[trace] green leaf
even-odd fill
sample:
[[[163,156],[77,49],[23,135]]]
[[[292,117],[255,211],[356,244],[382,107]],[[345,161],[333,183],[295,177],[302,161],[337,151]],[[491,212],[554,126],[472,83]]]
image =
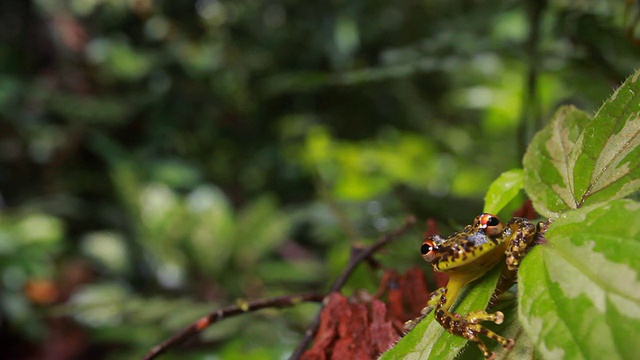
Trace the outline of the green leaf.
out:
[[[501,174],[490,186],[485,198],[485,204],[483,212],[495,214],[499,213],[509,202],[515,198],[523,187],[524,177],[523,169],[512,169]]]
[[[609,200],[622,198],[640,189],[640,97],[640,72],[635,73],[605,103],[591,120],[586,113],[570,106],[559,109],[550,124],[538,133],[532,141],[523,160],[525,175],[524,186],[536,210],[541,214],[553,219],[568,210]]]
[[[432,312],[392,348],[381,356],[380,360],[405,359],[412,359],[419,360],[436,359],[440,360],[453,359],[458,355],[468,342],[463,338],[446,332],[442,326],[436,322]],[[454,308],[457,313],[464,314],[474,310],[485,309],[494,291],[503,266],[497,266],[483,277],[467,286],[460,294],[463,299]]]
[[[615,200],[570,212],[551,224],[546,234],[547,243],[534,248],[524,260],[519,272],[519,318],[539,354],[548,359],[635,359],[640,352],[640,343],[636,338],[640,323],[640,222],[640,203],[629,200]]]
[[[551,218],[567,210],[577,208],[578,204],[574,198],[571,188],[573,184],[573,168],[577,154],[580,148],[578,141],[586,125],[590,120],[588,115],[572,106],[567,106],[559,109],[554,116],[550,124],[538,133],[532,141],[523,159],[525,177],[524,182],[525,189],[538,213]]]

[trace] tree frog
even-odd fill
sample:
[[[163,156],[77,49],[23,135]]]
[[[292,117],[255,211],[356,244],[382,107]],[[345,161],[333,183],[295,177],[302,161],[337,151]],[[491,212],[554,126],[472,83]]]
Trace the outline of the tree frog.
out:
[[[449,283],[444,287],[438,289],[431,294],[426,306],[422,311],[422,317],[406,322],[405,329],[410,330],[435,307],[435,319],[449,332],[476,343],[486,359],[495,359],[495,354],[489,350],[480,338],[480,334],[495,340],[507,350],[513,348],[514,340],[504,338],[478,323],[484,321],[491,321],[500,325],[504,319],[503,313],[499,311],[492,314],[482,311],[473,311],[463,316],[450,311],[453,303],[461,289],[467,284],[482,276],[506,257],[507,268],[511,273],[516,271],[522,258],[530,248],[537,232],[537,227],[525,218],[514,218],[504,224],[493,214],[483,213],[475,218],[472,225],[468,225],[461,231],[453,234],[445,239],[439,235],[430,236],[422,243],[421,250],[423,258],[432,265],[435,271],[446,272],[449,276]]]

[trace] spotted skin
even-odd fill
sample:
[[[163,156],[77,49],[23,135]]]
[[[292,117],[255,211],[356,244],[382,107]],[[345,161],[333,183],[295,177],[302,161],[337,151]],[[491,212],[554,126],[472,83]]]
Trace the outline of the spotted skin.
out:
[[[488,313],[482,310],[470,312],[463,316],[450,312],[451,308],[461,289],[467,284],[482,276],[501,261],[506,261],[508,271],[516,271],[522,259],[532,245],[536,236],[536,225],[523,218],[514,218],[504,225],[495,215],[484,213],[475,218],[473,224],[468,226],[446,238],[436,235],[428,237],[422,244],[421,251],[423,258],[432,265],[435,271],[446,272],[449,276],[449,281],[446,287],[439,288],[431,294],[426,307],[421,311],[422,317],[406,322],[405,327],[408,331],[435,308],[435,319],[449,332],[476,343],[486,359],[494,359],[496,354],[488,350],[479,335],[495,340],[507,350],[513,348],[514,340],[505,338],[479,324],[479,322],[488,321],[498,324],[503,323],[504,317],[503,312]]]

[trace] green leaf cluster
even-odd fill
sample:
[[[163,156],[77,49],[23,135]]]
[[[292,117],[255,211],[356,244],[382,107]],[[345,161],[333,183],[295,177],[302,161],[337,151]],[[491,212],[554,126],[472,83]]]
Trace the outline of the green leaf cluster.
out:
[[[526,256],[519,269],[516,333],[524,334],[517,339],[533,348],[536,357],[544,359],[592,359],[597,358],[634,359],[640,351],[639,343],[634,339],[640,326],[640,240],[640,203],[624,197],[637,193],[640,187],[640,70],[623,83],[593,117],[571,106],[561,107],[547,126],[535,135],[523,159],[524,171],[517,169],[502,174],[490,187],[485,200],[485,211],[498,213],[524,189],[537,212],[547,218],[539,239],[541,243]],[[464,340],[450,336],[429,316],[393,349],[383,355],[383,359],[429,359],[454,358],[464,348]],[[472,286],[473,290],[487,287],[481,294],[468,293],[466,297],[475,297],[477,309],[486,308],[495,280],[492,276],[486,276]],[[467,311],[465,298],[456,311],[463,313]],[[495,350],[503,359],[510,356],[497,346]],[[444,353],[439,349],[442,343],[448,344]],[[521,348],[515,351],[532,352]]]

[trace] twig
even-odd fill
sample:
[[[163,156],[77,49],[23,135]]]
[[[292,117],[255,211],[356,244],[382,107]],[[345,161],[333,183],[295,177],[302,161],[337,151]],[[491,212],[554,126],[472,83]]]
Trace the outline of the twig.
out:
[[[340,276],[335,280],[330,289],[329,293],[335,292],[341,289],[355,269],[359,264],[381,248],[400,236],[410,228],[415,222],[415,216],[409,216],[401,227],[392,233],[384,235],[378,239],[376,243],[368,247],[359,249],[353,248],[350,260]],[[307,329],[304,338],[288,360],[298,360],[311,341],[318,328],[320,320],[320,315],[322,310],[321,308],[314,320]]]
[[[149,360],[153,359],[164,352],[170,347],[179,344],[189,337],[198,333],[214,323],[228,317],[240,314],[273,307],[280,308],[293,306],[301,302],[322,302],[324,295],[316,293],[306,293],[252,301],[241,304],[220,309],[205,316],[183,329],[168,339],[157,345],[144,356],[142,360]]]

